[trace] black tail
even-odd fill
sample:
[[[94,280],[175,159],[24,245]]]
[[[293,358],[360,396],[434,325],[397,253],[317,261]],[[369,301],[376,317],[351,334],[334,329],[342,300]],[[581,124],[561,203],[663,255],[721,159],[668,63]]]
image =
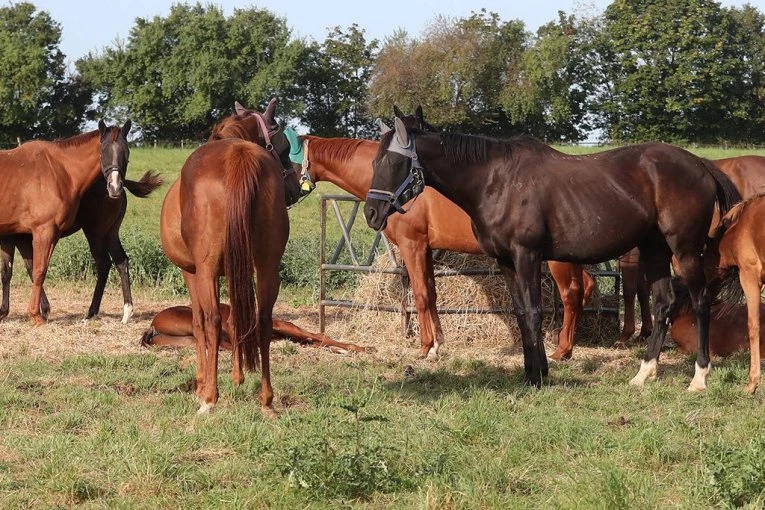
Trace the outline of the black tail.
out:
[[[150,170],[145,172],[139,181],[128,180],[128,179],[123,180],[123,186],[131,192],[135,196],[141,198],[145,198],[164,183],[164,181],[159,175]]]
[[[716,297],[723,305],[720,309],[718,315],[725,315],[730,313],[734,307],[744,302],[745,298],[743,288],[740,283],[739,270],[735,265],[727,268],[719,270],[718,275],[714,282],[715,287],[719,290]]]
[[[725,174],[710,160],[702,158],[705,166],[715,180],[717,187],[717,200],[720,211],[720,216],[725,215],[734,205],[742,200],[742,197],[729,177]]]

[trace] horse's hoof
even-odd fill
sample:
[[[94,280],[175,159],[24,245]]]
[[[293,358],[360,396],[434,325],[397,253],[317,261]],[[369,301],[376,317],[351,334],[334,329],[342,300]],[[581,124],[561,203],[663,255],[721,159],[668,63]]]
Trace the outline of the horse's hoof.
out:
[[[196,414],[199,415],[205,415],[209,414],[213,412],[215,407],[215,404],[209,404],[205,402],[202,402]]]
[[[427,354],[428,355],[424,358],[428,361],[434,362],[438,362],[439,358],[439,356],[435,348],[431,348]]]
[[[755,383],[751,382],[746,386],[745,390],[748,394],[753,395],[755,394],[758,388],[759,384],[760,383]]]
[[[132,317],[133,313],[133,305],[131,304],[125,304],[123,310],[123,316],[121,321],[123,324],[127,324],[130,318]]]
[[[40,326],[45,325],[46,321],[43,317],[38,315],[39,316],[33,316],[32,319],[34,323],[33,325],[36,326]]]
[[[279,418],[279,414],[270,406],[261,406],[261,412],[264,418],[272,420],[275,420]]]
[[[642,387],[646,381],[652,381],[656,379],[657,373],[657,360],[651,360],[647,362],[642,360],[640,369],[637,375],[630,380],[629,384],[638,387]]]
[[[695,393],[701,393],[705,392],[706,388],[705,384],[701,385],[692,381],[689,385],[687,389],[688,392]]]
[[[709,373],[711,369],[711,363],[705,368],[701,368],[696,362],[695,367],[695,372],[694,376],[687,389],[690,392],[699,393],[703,393],[706,389],[706,378]]]

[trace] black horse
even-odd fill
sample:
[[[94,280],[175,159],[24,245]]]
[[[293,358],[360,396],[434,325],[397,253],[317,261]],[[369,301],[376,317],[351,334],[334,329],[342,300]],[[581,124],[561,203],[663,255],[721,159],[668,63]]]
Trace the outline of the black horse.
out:
[[[565,155],[526,135],[506,141],[459,134],[435,134],[407,128],[397,119],[394,130],[383,135],[374,164],[374,175],[364,212],[370,228],[383,229],[388,215],[395,210],[404,213],[403,205],[422,191],[425,184],[433,187],[468,213],[481,248],[497,260],[509,287],[523,342],[525,381],[537,387],[549,371],[541,334],[541,260],[587,263],[606,261],[639,246],[654,295],[656,324],[640,372],[631,382],[637,386],[656,376],[658,358],[667,329],[667,317],[672,298],[670,282],[670,261],[673,255],[690,290],[699,328],[699,348],[695,375],[688,390],[703,391],[709,368],[708,340],[709,306],[701,257],[716,204],[726,212],[739,197],[731,181],[709,162],[675,146],[657,143],[636,145],[585,156]]]

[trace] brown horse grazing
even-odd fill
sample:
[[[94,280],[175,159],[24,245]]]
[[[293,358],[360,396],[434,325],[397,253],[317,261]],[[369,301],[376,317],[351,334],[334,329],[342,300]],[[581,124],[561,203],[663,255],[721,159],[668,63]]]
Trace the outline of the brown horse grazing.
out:
[[[761,292],[765,279],[765,201],[765,195],[759,195],[737,205],[724,215],[714,236],[714,241],[705,254],[709,269],[716,269],[722,288],[728,287],[737,278],[747,303],[750,358],[749,381],[746,388],[747,392],[754,393],[758,388],[760,381],[760,320]],[[718,281],[714,281],[709,285],[716,285]]]
[[[121,127],[108,127],[101,121],[97,130],[54,142],[30,141],[15,149],[0,152],[0,180],[3,184],[0,193],[0,237],[21,234],[31,234],[33,251],[29,255],[32,260],[32,272],[33,288],[28,310],[33,320],[38,324],[44,323],[40,304],[43,283],[53,250],[59,238],[75,224],[80,202],[87,191],[102,175],[105,180],[106,191],[111,199],[118,199],[122,194],[123,181],[129,158],[127,138],[131,124],[129,120]]]
[[[710,354],[725,357],[737,352],[749,349],[749,341],[747,332],[748,314],[746,305],[731,305],[719,302],[712,305],[710,319],[709,342]],[[687,288],[679,282],[679,278],[672,278],[672,285],[675,293],[676,301],[670,314],[671,327],[669,332],[677,347],[682,353],[695,353],[697,349],[696,341],[698,334],[694,316],[689,307],[689,298]],[[759,338],[760,350],[765,344],[765,328],[761,328]],[[764,305],[760,305],[760,321],[765,317],[762,313]]]
[[[266,415],[275,416],[272,406],[273,392],[270,381],[269,346],[272,333],[272,311],[279,289],[279,264],[287,242],[289,227],[286,205],[299,199],[299,181],[289,162],[289,145],[275,119],[276,100],[274,98],[263,115],[248,110],[228,118],[213,130],[213,137],[220,138],[207,143],[192,153],[182,168],[180,177],[169,189],[162,207],[160,231],[163,248],[168,258],[182,270],[192,300],[193,330],[197,348],[197,396],[200,400],[200,413],[210,410],[218,400],[217,377],[218,354],[221,332],[218,276],[226,275],[231,303],[231,311],[228,321],[233,347],[233,382],[240,385],[243,380],[242,363],[251,371],[257,367],[259,348],[261,371],[260,405]],[[257,144],[237,138],[228,138],[230,132],[257,140]],[[257,307],[252,286],[253,272],[257,282]]]
[[[61,237],[66,237],[82,229],[88,242],[91,253],[96,263],[97,279],[92,300],[86,319],[92,318],[98,315],[109,271],[113,262],[119,271],[124,302],[122,322],[127,323],[133,313],[133,306],[127,255],[119,239],[119,230],[127,208],[127,194],[121,194],[117,199],[109,198],[104,179],[97,179],[81,199],[75,222]],[[0,320],[7,316],[9,311],[10,283],[12,275],[14,252],[17,246],[21,254],[28,273],[32,276],[32,239],[30,235],[19,234],[11,237],[0,239],[0,278],[2,282],[2,303],[0,307]],[[123,179],[123,187],[139,198],[145,198],[163,183],[162,178],[148,170],[139,181]],[[41,292],[41,315],[47,319],[50,307],[44,288]]]
[[[154,318],[150,326],[143,334],[141,340],[141,345],[146,347],[153,346],[190,347],[196,344],[193,336],[192,311],[191,307],[185,306],[174,306],[159,312]],[[340,353],[355,352],[368,352],[369,350],[355,344],[340,342],[320,333],[313,333],[301,328],[290,322],[273,319],[273,339],[286,339],[304,345],[320,348],[327,348],[334,352]],[[221,340],[220,349],[232,351],[232,333],[229,326],[230,306],[226,304],[220,304],[219,308],[221,319]]]
[[[624,342],[630,339],[635,330],[635,316],[634,311],[635,295],[637,295],[641,309],[642,324],[640,338],[646,338],[652,329],[652,320],[649,308],[649,300],[650,294],[644,272],[639,267],[639,249],[634,249],[620,259],[620,266],[622,271],[623,293],[625,305],[624,326],[619,341]],[[715,160],[712,162],[730,178],[744,200],[765,193],[765,157],[759,156],[742,156]]]
[[[437,310],[433,255],[434,250],[443,249],[472,254],[483,254],[471,228],[470,219],[465,212],[434,189],[428,187],[412,205],[408,214],[391,216],[384,231],[387,238],[398,247],[410,281],[420,326],[420,357],[436,360],[444,338]],[[324,181],[331,182],[361,200],[365,199],[372,180],[372,162],[379,146],[379,142],[341,138],[324,138],[291,134],[287,128],[288,137],[293,145],[291,156],[309,190],[313,188],[314,183]],[[549,261],[550,272],[557,284],[564,306],[564,318],[557,349],[551,356],[555,361],[571,357],[575,329],[582,313],[583,306],[594,288],[594,280],[580,265]],[[409,116],[407,122],[434,131],[422,118],[422,109],[418,108],[414,117]]]
[[[482,251],[497,260],[508,283],[523,342],[525,382],[538,387],[549,371],[541,333],[541,260],[593,263],[609,260],[638,245],[655,298],[655,315],[657,319],[641,369],[631,384],[642,385],[648,378],[655,378],[659,355],[666,334],[668,313],[671,301],[670,262],[674,254],[690,292],[699,326],[699,348],[695,375],[689,390],[704,391],[709,367],[708,340],[709,304],[701,257],[716,204],[725,213],[739,196],[730,180],[712,164],[680,148],[658,143],[636,145],[585,156],[570,156],[557,151],[530,137],[518,137],[507,141],[459,134],[435,134],[408,128],[397,118],[395,130],[383,135],[374,163],[374,175],[364,211],[369,227],[378,230],[385,228],[388,216],[395,211],[406,212],[402,205],[422,192],[427,183],[467,212]]]

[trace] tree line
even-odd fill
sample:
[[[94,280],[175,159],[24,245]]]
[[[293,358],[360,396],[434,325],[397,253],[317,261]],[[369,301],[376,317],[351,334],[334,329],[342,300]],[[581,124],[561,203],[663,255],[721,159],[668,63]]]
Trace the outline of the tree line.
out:
[[[167,17],[137,18],[127,38],[79,59],[68,69],[60,49],[61,25],[29,1],[0,7],[0,144],[35,138],[54,138],[78,133],[89,119],[133,119],[145,141],[204,140],[212,123],[231,113],[234,100],[258,109],[272,96],[279,96],[282,118],[301,124],[318,136],[375,137],[374,117],[390,118],[393,103],[407,112],[422,104],[429,122],[449,130],[500,136],[528,133],[550,142],[577,142],[596,132],[601,139],[619,143],[652,140],[686,143],[762,144],[765,140],[765,15],[750,5],[726,8],[712,0],[614,0],[600,16],[579,16],[563,12],[532,34],[521,20],[503,20],[498,14],[481,10],[461,19],[436,17],[419,36],[396,30],[383,41],[368,40],[364,29],[355,25],[331,29],[323,42],[293,38],[286,19],[258,7],[236,9],[229,17],[216,5],[174,4]]]

